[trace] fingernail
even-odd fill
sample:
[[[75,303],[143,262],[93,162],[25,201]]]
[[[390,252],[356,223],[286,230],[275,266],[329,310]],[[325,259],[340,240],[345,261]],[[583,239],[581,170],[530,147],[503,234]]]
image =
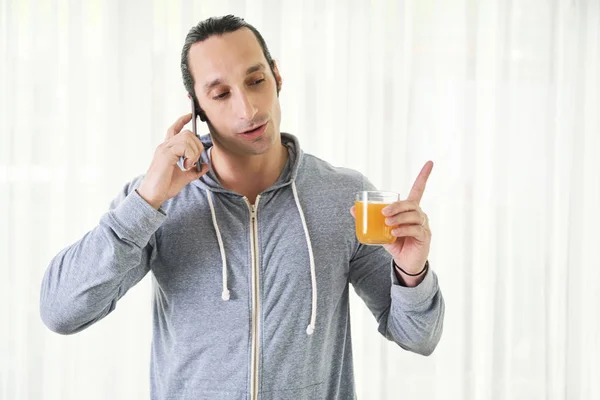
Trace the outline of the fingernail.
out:
[[[388,216],[390,211],[391,210],[387,207],[386,207],[382,209],[382,213],[384,216]]]

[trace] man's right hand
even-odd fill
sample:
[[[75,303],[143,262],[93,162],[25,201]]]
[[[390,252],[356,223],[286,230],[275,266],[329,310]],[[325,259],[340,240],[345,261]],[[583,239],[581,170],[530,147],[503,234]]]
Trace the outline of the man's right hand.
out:
[[[196,171],[195,164],[204,149],[200,140],[189,130],[180,131],[191,119],[193,114],[189,113],[181,117],[169,128],[164,142],[157,147],[151,164],[137,191],[140,196],[154,208],[158,209],[167,200],[175,196],[188,184],[208,172],[209,166],[203,163],[201,172]],[[185,158],[184,166],[186,170],[182,171],[177,164],[181,155]]]

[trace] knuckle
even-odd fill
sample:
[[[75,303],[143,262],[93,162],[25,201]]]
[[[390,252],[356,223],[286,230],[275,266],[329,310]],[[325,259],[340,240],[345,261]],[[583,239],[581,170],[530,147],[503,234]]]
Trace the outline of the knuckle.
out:
[[[195,153],[197,152],[197,147],[194,142],[193,140],[187,140],[186,143],[186,147],[188,148]]]

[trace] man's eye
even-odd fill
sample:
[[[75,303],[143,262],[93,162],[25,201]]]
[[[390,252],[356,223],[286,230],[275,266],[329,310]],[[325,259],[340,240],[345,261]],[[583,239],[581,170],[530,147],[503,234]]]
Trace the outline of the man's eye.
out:
[[[257,85],[265,81],[265,80],[266,79],[263,78],[259,79],[253,82],[253,85]]]
[[[222,93],[212,98],[215,100],[220,100],[226,98],[229,93],[230,92],[226,92]]]

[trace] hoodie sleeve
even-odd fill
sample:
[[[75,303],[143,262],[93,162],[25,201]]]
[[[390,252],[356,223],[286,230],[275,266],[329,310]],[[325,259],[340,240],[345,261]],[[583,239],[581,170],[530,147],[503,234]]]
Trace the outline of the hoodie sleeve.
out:
[[[412,288],[401,286],[395,274],[391,256],[381,246],[366,246],[359,243],[357,252],[350,262],[350,280],[357,294],[361,297],[377,320],[379,332],[387,338],[407,350],[424,355],[429,355],[433,352],[439,341],[442,333],[445,306],[436,275],[430,267],[420,284]]]
[[[166,213],[151,207],[135,190],[141,181],[141,176],[126,184],[121,193],[111,202],[108,212],[102,216],[97,226],[78,241],[59,252],[51,261],[45,273],[41,284],[40,301],[40,312],[42,320],[49,329],[60,334],[71,334],[81,331],[103,318],[115,309],[118,300],[147,274],[155,246],[154,234],[166,218]]]

